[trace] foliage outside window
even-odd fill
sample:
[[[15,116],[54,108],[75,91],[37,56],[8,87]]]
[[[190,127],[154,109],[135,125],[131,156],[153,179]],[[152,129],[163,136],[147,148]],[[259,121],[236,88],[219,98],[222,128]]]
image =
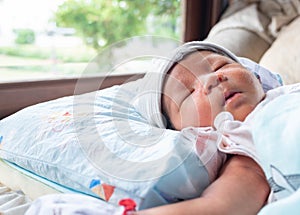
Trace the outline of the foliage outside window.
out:
[[[35,34],[33,30],[29,29],[18,29],[14,30],[14,32],[16,34],[16,38],[15,40],[16,44],[33,44],[35,40]]]
[[[123,45],[120,41],[132,37],[146,35],[152,35],[166,37],[176,40],[180,40],[180,0],[55,0],[60,2],[53,11],[52,15],[43,28],[38,30],[30,28],[25,25],[17,28],[13,28],[11,36],[13,39],[13,44],[4,43],[0,44],[0,82],[9,80],[22,79],[58,78],[68,76],[80,75],[88,63],[98,54],[113,44]],[[13,0],[0,0],[0,20],[1,18],[1,7]],[[4,27],[7,23],[0,21],[0,39],[1,39]],[[39,10],[35,4],[34,8],[31,4],[32,12],[28,11],[28,16],[32,15],[34,11]],[[36,1],[41,5],[43,1],[53,1],[51,0],[30,0],[30,2]],[[76,45],[65,45],[70,42],[75,41]],[[22,19],[17,13],[16,17]],[[42,38],[45,42],[41,45]],[[39,21],[38,18],[34,21]]]
[[[82,0],[68,0],[58,8],[55,19],[58,25],[65,26],[70,26],[76,29],[79,35],[85,40],[86,44],[91,45],[94,49],[98,50],[105,46],[133,36],[147,34],[149,29],[152,34],[156,34],[161,33],[160,36],[166,36],[180,38],[176,34],[176,30],[178,19],[180,16],[180,1],[176,0],[140,0],[136,1],[128,0],[113,0],[109,1],[105,0],[96,0],[92,1]],[[151,25],[150,27],[146,24]],[[163,32],[166,28],[167,30]]]

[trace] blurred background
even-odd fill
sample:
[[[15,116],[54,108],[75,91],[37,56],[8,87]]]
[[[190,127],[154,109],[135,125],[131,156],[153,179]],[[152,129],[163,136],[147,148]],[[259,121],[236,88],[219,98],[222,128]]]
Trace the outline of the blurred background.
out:
[[[102,52],[107,52],[107,48],[112,46],[120,48],[120,52],[127,52],[123,49],[130,40],[119,42],[125,39],[144,35],[153,35],[168,38],[175,43],[181,40],[181,0],[141,0],[137,1],[127,0],[28,0],[24,1],[18,0],[0,0],[0,82],[4,82],[72,77],[79,76],[91,60]],[[119,67],[114,73],[125,73],[129,71],[144,72],[148,61],[144,59],[139,59],[126,65],[126,68]],[[141,48],[155,46],[151,38],[147,42],[144,37],[140,42]],[[107,54],[107,61],[112,57]],[[136,37],[133,42],[139,43]]]

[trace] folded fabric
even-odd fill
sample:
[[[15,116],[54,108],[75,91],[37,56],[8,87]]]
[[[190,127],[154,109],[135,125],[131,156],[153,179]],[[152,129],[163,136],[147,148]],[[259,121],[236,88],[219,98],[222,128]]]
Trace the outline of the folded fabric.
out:
[[[268,25],[268,29],[267,29],[269,34],[276,38],[284,27],[297,17],[300,15],[300,0],[275,0],[271,1],[267,0],[261,0],[257,6],[258,6],[258,10],[260,11],[266,16],[270,19],[270,23]]]
[[[274,73],[262,66],[256,63],[249,59],[240,57],[238,58],[240,63],[249,70],[253,72],[258,75],[259,75],[264,91],[265,92],[283,85],[283,83],[282,79],[280,75],[276,73]]]
[[[248,59],[243,58],[239,58],[232,53],[228,50],[222,47],[215,44],[203,41],[194,41],[186,43],[175,50],[169,58],[162,58],[152,63],[152,66],[141,81],[139,87],[137,88],[138,92],[137,100],[135,103],[135,107],[148,121],[148,123],[156,127],[165,128],[166,126],[161,111],[161,98],[163,82],[166,74],[175,63],[180,61],[187,55],[196,51],[206,50],[218,53],[227,56],[235,61],[240,63],[253,72],[258,74],[260,77],[265,91],[269,90],[282,85],[281,79],[279,75],[274,74],[268,70],[260,66],[256,63]]]
[[[31,203],[31,201],[25,194],[20,191],[15,191],[11,190],[7,187],[1,184],[0,185],[0,214],[3,215],[23,215],[25,212],[29,207]]]

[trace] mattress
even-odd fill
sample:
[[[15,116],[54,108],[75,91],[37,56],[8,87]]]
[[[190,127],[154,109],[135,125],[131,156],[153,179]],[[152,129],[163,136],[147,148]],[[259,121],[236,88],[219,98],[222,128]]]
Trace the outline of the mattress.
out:
[[[57,186],[46,181],[45,179],[39,178],[31,173],[5,161],[1,159],[0,160],[0,182],[7,187],[8,187],[12,190],[20,192],[21,190],[29,199],[33,200],[39,197],[47,194],[60,193],[62,192],[62,188],[57,187]]]

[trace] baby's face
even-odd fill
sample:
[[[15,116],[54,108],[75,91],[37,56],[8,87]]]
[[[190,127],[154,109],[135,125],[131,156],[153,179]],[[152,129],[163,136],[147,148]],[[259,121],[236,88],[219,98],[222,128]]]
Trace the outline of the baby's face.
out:
[[[236,120],[243,121],[246,117],[264,97],[265,95],[260,82],[254,74],[238,63],[227,57],[208,51],[199,51],[186,56],[183,60],[176,64],[166,77],[163,90],[162,101],[162,106],[163,110],[168,116],[173,126],[177,130],[191,126],[197,127],[204,126],[212,126],[215,118],[217,114],[223,111],[227,111],[231,113]]]

